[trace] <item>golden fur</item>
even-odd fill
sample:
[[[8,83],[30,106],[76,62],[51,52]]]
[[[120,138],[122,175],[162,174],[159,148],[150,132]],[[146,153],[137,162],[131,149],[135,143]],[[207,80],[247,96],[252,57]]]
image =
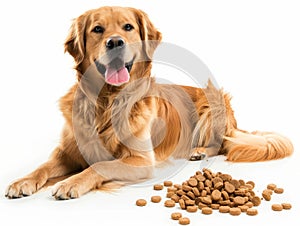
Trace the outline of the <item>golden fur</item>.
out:
[[[294,148],[288,139],[276,133],[258,132],[250,133],[238,129],[230,103],[229,95],[217,89],[209,82],[207,87],[203,89],[193,87],[157,84],[151,76],[151,60],[134,63],[130,73],[130,82],[119,87],[106,84],[98,77],[93,75],[94,60],[100,55],[105,53],[105,41],[111,36],[116,34],[124,39],[127,44],[136,43],[143,41],[156,40],[157,42],[146,43],[139,45],[133,50],[135,55],[146,55],[150,60],[162,36],[153,25],[145,13],[137,9],[117,7],[103,7],[98,9],[88,11],[74,20],[65,44],[65,50],[74,57],[78,81],[60,101],[60,108],[66,121],[58,147],[54,150],[49,160],[27,176],[12,183],[8,188],[6,196],[10,198],[17,198],[33,194],[46,184],[49,179],[74,174],[55,185],[53,191],[53,196],[57,199],[63,199],[76,198],[94,189],[101,188],[105,182],[116,181],[127,181],[134,182],[151,177],[154,166],[171,158],[189,158],[203,152],[210,156],[221,154],[227,155],[227,160],[236,162],[261,161],[281,158],[291,155]],[[101,36],[92,32],[93,27],[99,23],[105,26],[105,31]],[[121,28],[123,23],[131,23],[135,29],[128,33]],[[99,93],[93,90],[94,85],[104,85]],[[90,77],[84,76],[86,72]]]

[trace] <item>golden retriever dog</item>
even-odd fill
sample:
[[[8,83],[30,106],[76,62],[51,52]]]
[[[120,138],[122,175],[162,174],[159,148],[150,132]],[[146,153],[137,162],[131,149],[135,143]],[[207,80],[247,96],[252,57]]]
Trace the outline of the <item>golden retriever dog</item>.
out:
[[[65,118],[65,125],[62,131],[61,141],[48,160],[30,174],[12,183],[6,191],[6,198],[18,198],[31,195],[39,190],[52,178],[72,175],[54,185],[52,193],[55,199],[63,200],[77,198],[94,189],[99,189],[107,182],[135,183],[152,177],[154,167],[171,159],[182,158],[196,160],[204,155],[211,156],[222,154],[227,155],[227,160],[235,162],[248,162],[263,161],[282,158],[292,154],[293,146],[287,138],[276,133],[268,132],[248,132],[237,128],[237,124],[230,103],[230,96],[217,88],[209,81],[207,87],[201,88],[156,83],[151,74],[152,57],[155,50],[161,40],[162,36],[143,11],[132,8],[118,7],[103,7],[88,11],[75,19],[65,42],[65,50],[74,58],[78,81],[60,100],[60,108]]]

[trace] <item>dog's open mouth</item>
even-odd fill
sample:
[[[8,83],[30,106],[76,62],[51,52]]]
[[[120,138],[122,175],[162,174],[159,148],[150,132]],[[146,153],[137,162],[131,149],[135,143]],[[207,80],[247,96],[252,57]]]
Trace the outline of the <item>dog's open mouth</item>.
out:
[[[126,63],[121,59],[119,58],[115,58],[115,59],[111,61],[108,65],[104,65],[102,64],[97,60],[95,60],[95,64],[97,68],[97,69],[105,78],[105,82],[111,85],[118,86],[119,86],[128,82],[130,78],[130,74],[129,74],[132,68],[134,60],[134,58],[130,61]]]

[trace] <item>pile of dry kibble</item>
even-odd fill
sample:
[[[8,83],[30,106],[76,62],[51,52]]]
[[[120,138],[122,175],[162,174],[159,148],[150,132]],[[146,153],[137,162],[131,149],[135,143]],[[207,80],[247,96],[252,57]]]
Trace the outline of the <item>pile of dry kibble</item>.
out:
[[[174,207],[177,203],[182,210],[186,210],[188,212],[197,212],[199,208],[202,213],[207,215],[213,213],[213,210],[217,210],[221,213],[228,213],[234,216],[237,216],[244,212],[248,215],[253,216],[259,214],[255,207],[261,204],[261,198],[254,193],[253,189],[256,184],[252,181],[245,182],[244,180],[239,180],[233,179],[231,175],[218,172],[217,174],[208,169],[203,169],[203,172],[198,171],[186,181],[181,184],[174,184],[170,181],[165,181],[163,185],[159,184],[154,185],[154,190],[161,190],[165,187],[167,187],[167,192],[166,196],[168,199],[164,203],[165,207]],[[283,194],[283,188],[279,188],[274,184],[269,184],[266,189],[262,192],[262,198],[269,202],[273,193]],[[184,218],[180,212],[176,212],[171,215],[171,219],[179,220],[179,223],[184,225],[190,223],[189,218],[185,217]],[[272,210],[276,211],[280,211],[283,209],[291,209],[291,204],[287,203],[280,204],[272,204]],[[163,199],[159,196],[151,196],[151,202],[158,203]],[[148,202],[143,199],[136,200],[136,205],[141,206],[145,206]]]

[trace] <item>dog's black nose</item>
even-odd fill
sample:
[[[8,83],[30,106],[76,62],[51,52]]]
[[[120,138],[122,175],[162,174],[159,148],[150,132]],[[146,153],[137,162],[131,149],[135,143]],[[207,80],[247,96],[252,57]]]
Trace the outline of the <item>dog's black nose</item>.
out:
[[[125,43],[123,39],[121,37],[117,36],[112,36],[114,37],[110,37],[106,42],[106,48],[109,50],[111,50],[117,47],[123,47]]]

